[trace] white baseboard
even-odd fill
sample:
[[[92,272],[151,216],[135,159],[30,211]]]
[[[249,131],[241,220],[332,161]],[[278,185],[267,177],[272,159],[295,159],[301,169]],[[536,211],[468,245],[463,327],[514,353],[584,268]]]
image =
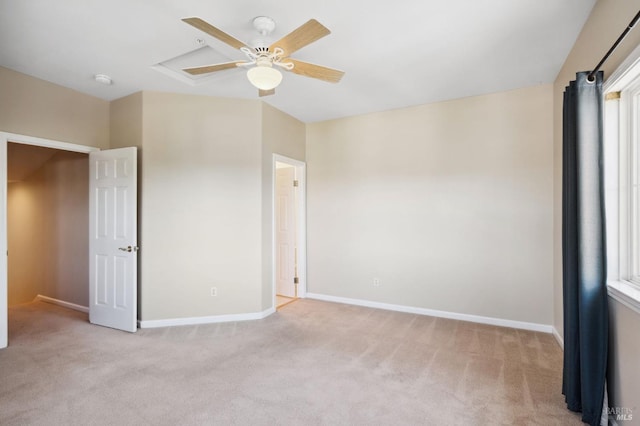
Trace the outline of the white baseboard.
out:
[[[307,293],[306,297],[312,299],[354,305],[381,309],[423,315],[452,319],[484,324],[548,333],[552,333],[553,327],[548,325],[510,320],[488,317],[465,314],[443,311],[400,305],[390,304],[378,302],[319,294],[311,293]]]
[[[307,293],[306,298],[367,307],[423,315],[459,320],[491,325],[551,333],[563,349],[564,347],[562,338],[553,326],[547,325],[472,315],[414,307],[341,297],[312,293]],[[173,326],[206,324],[241,321],[256,320],[263,319],[277,311],[273,307],[261,312],[212,316],[179,318],[170,319],[138,321],[139,328],[153,328]],[[53,304],[85,313],[89,312],[88,307],[37,294],[34,300]]]
[[[41,301],[71,309],[85,313],[89,313],[89,308],[87,307],[68,302],[38,294],[34,299],[34,301]]]
[[[552,329],[552,333],[558,343],[562,349],[563,351],[564,349],[564,342],[563,338],[559,333],[555,326]]]
[[[240,314],[236,314],[212,316],[193,317],[155,320],[139,320],[138,324],[140,328],[153,328],[174,326],[193,325],[218,323],[227,322],[233,322],[263,319],[277,311],[273,307],[261,312]]]

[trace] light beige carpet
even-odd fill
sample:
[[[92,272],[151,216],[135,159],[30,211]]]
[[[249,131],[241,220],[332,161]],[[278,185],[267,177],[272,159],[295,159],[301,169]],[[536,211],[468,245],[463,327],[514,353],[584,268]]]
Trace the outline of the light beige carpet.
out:
[[[84,314],[40,302],[10,308],[10,348],[0,350],[0,425],[466,425],[580,425],[579,416],[566,410],[561,392],[561,352],[552,335],[302,299],[259,321],[139,330],[135,335],[88,324]]]

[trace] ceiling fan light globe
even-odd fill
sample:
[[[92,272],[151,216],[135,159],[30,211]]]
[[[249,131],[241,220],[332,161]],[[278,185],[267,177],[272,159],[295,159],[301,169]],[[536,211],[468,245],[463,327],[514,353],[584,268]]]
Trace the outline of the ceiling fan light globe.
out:
[[[257,88],[263,90],[271,90],[277,87],[282,82],[282,74],[276,69],[266,66],[257,66],[247,70],[247,79]]]

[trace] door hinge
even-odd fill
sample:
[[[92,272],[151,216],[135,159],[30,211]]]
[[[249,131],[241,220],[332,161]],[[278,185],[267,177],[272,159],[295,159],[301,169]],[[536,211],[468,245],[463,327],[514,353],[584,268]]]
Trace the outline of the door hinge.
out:
[[[293,182],[293,186],[296,187],[300,186],[299,185],[299,181],[298,180],[294,180]]]
[[[298,277],[294,277],[294,284],[299,284],[299,279]]]

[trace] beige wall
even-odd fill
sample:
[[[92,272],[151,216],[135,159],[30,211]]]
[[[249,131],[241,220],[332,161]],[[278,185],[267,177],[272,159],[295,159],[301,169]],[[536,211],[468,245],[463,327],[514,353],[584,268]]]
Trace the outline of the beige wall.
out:
[[[277,154],[300,161],[305,161],[305,124],[290,116],[268,105],[263,103],[262,108],[262,243],[262,261],[263,265],[262,274],[262,310],[270,308],[273,304],[272,294],[273,262],[272,258],[273,254],[273,210],[272,206],[273,198],[273,185],[272,164],[273,154]]]
[[[8,258],[8,295],[9,305],[27,302],[39,294],[88,307],[88,160],[86,154],[60,151],[24,181],[9,183],[8,188],[8,245],[10,254]]]
[[[308,209],[308,272],[309,292],[541,324],[552,324],[552,87],[549,85],[307,125]],[[380,287],[373,287],[373,278],[380,279]]]
[[[35,296],[44,292],[45,270],[40,264],[46,259],[45,236],[45,226],[39,196],[44,191],[42,179],[30,179],[25,181],[8,183],[7,192],[7,233],[9,254],[8,259],[8,302],[9,306],[32,301]]]
[[[143,92],[143,107],[141,184],[144,190],[140,199],[141,219],[140,261],[141,273],[141,320],[149,320],[258,312],[262,310],[262,249],[261,114],[260,101],[224,99],[201,96]],[[210,297],[210,287],[217,287],[218,297]]]
[[[110,103],[109,115],[110,119],[110,130],[109,134],[110,138],[109,148],[135,147],[142,148],[142,132],[143,120],[142,116],[143,108],[143,92],[137,92],[137,93],[115,100]]]
[[[109,147],[109,102],[4,68],[0,67],[0,131],[39,137],[83,145],[105,148]]]
[[[576,72],[591,70],[630,22],[640,8],[640,0],[619,1],[615,0],[600,0],[596,4],[554,84],[554,321],[554,327],[563,336],[562,291],[562,97],[565,86],[574,79]],[[609,356],[611,374],[609,378],[610,405],[629,408],[638,407],[638,384],[640,380],[640,365],[637,333],[640,322],[640,315],[632,312],[614,300],[610,298],[611,316],[611,333],[612,343]],[[636,27],[602,67],[606,79],[640,43],[640,32]],[[640,417],[635,412],[633,424],[640,424]]]

